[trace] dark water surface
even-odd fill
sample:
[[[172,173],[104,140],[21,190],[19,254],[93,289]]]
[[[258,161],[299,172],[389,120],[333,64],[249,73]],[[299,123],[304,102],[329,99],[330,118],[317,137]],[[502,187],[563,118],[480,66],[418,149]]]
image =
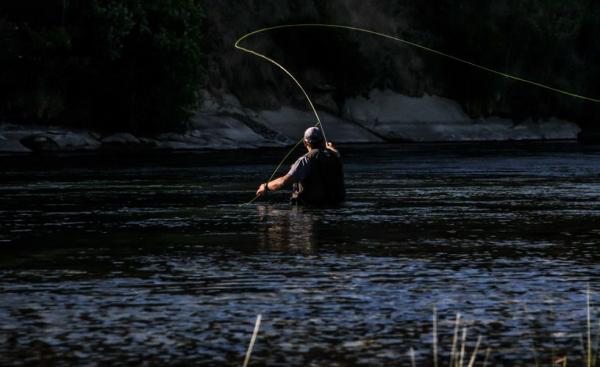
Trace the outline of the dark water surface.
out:
[[[264,317],[251,365],[287,366],[410,365],[408,350],[414,347],[418,364],[431,364],[433,305],[438,306],[440,356],[445,366],[452,342],[453,320],[458,311],[467,327],[468,353],[482,334],[480,365],[489,346],[493,365],[551,364],[552,359],[568,353],[571,366],[581,359],[586,336],[586,290],[589,282],[594,303],[599,288],[600,182],[600,148],[571,143],[502,144],[362,146],[344,149],[349,200],[344,207],[326,210],[290,208],[286,195],[275,194],[253,206],[237,206],[253,197],[254,190],[282,155],[282,151],[49,157],[0,157],[0,365],[240,365],[258,313]]]

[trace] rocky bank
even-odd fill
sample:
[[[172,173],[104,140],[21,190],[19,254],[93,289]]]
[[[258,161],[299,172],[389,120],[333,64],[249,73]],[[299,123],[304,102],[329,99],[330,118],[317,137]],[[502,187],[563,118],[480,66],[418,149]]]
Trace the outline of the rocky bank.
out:
[[[217,149],[247,149],[293,145],[301,136],[304,130],[315,123],[315,118],[309,110],[287,105],[274,109],[253,109],[244,107],[236,97],[230,94],[214,95],[205,90],[203,94],[203,104],[183,132],[166,133],[150,137],[138,137],[128,133],[104,135],[91,131],[67,129],[63,127],[23,126],[5,123],[0,125],[0,152],[24,153],[29,152],[56,152],[89,151],[113,149],[155,149],[178,150]],[[339,114],[323,111],[318,112],[329,140],[339,143],[426,142],[453,142],[478,141],[577,139],[580,129],[575,123],[556,119],[516,123],[511,120],[495,117],[473,119],[454,101],[436,96],[410,97],[387,90],[373,90],[368,96],[351,98],[345,101]]]
[[[458,7],[449,0],[436,5],[413,1],[399,2],[388,0],[333,0],[329,1],[285,0],[271,1],[234,0],[225,2],[205,1],[206,81],[199,87],[201,104],[184,130],[153,136],[134,136],[125,132],[107,135],[91,131],[69,129],[62,127],[22,126],[8,123],[0,124],[0,152],[58,151],[91,151],[101,149],[230,149],[287,146],[296,142],[315,121],[302,94],[282,71],[265,61],[234,49],[236,38],[259,28],[290,23],[323,23],[351,25],[399,36],[520,75],[536,76],[541,67],[556,64],[556,68],[540,74],[551,83],[562,82],[570,89],[584,85],[590,71],[585,66],[589,60],[580,57],[572,41],[588,20],[576,18],[582,23],[559,24],[556,46],[567,59],[535,59],[531,49],[515,46],[542,44],[532,32],[517,27],[512,20],[529,19],[536,25],[530,13],[520,13],[509,0]],[[341,143],[426,142],[577,139],[583,125],[589,136],[594,130],[594,106],[506,81],[496,76],[480,73],[411,48],[368,35],[337,31],[294,29],[263,33],[246,41],[245,46],[263,52],[287,67],[300,80],[315,103],[329,139]],[[538,14],[544,19],[553,14],[585,17],[586,9],[573,4],[545,6],[547,13]],[[471,35],[470,28],[479,30],[474,35],[486,34],[486,38],[462,39]],[[492,38],[498,45],[482,52],[480,45],[487,47]],[[455,12],[456,19],[446,19],[445,12]],[[591,87],[580,92],[595,95]],[[458,35],[449,34],[455,28]],[[522,42],[514,44],[517,36]]]

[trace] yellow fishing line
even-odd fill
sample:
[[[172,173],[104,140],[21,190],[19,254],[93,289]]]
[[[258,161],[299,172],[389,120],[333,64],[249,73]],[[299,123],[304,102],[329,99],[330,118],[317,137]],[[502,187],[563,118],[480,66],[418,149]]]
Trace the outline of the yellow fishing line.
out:
[[[271,63],[279,68],[290,77],[299,88],[305,97],[317,121],[316,126],[320,126],[326,142],[327,141],[324,129],[318,113],[311,99],[302,85],[287,69],[277,62],[269,57],[254,50],[243,47],[239,44],[246,39],[260,33],[287,28],[324,28],[356,31],[378,36],[393,40],[455,61],[510,79],[535,86],[575,98],[591,102],[600,103],[600,99],[588,97],[544,84],[499,71],[431,48],[397,37],[371,30],[352,26],[330,24],[312,23],[300,23],[275,26],[259,29],[244,35],[237,40],[234,45],[235,48],[263,59]],[[267,182],[272,180],[285,161],[298,146],[303,142],[302,138],[285,156],[277,166]],[[253,203],[258,197],[257,195],[254,199],[244,205]]]

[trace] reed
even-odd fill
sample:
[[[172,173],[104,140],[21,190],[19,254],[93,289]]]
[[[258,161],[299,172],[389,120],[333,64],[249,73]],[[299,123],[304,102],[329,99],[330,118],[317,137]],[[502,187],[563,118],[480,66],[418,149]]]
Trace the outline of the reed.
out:
[[[467,341],[468,329],[466,326],[461,329],[461,314],[457,312],[454,324],[454,329],[448,367],[461,367],[465,366],[467,354]],[[440,361],[439,352],[438,321],[436,306],[433,309],[433,328],[432,332],[433,350],[433,363],[434,367],[438,366]],[[475,364],[483,338],[479,335],[475,347],[470,356],[467,363],[467,367],[473,367]],[[488,348],[486,352],[486,363],[489,356],[490,349]]]
[[[458,367],[463,367],[464,358],[465,352],[465,347],[467,335],[467,327],[464,327],[462,331],[461,344],[460,352],[459,363],[457,366]]]
[[[587,367],[592,367],[593,356],[592,353],[592,334],[591,321],[590,292],[590,287],[588,283],[587,296]]]
[[[477,356],[482,339],[482,335],[478,336],[477,342],[474,350],[469,361],[468,366],[469,367],[473,367]]]
[[[433,308],[433,357],[434,367],[438,367],[438,342],[437,321],[437,310],[435,305]]]
[[[483,367],[487,367],[489,358],[489,356],[491,353],[491,348],[488,347],[486,350],[486,353],[484,358]]]
[[[600,321],[599,319],[596,328],[596,332],[594,348],[595,349],[592,349],[596,351],[596,355],[594,359],[593,360],[593,367],[596,367],[597,363],[598,356],[598,352],[600,345]]]
[[[452,344],[449,367],[454,367],[454,362],[456,358],[456,348],[458,336],[458,332],[460,324],[460,313],[457,313],[456,316],[454,331]]]
[[[243,363],[243,367],[247,367],[250,361],[250,359],[255,342],[257,337],[261,322],[262,316],[261,314],[257,315],[257,316],[254,329],[246,355]]]
[[[455,318],[453,335],[449,358],[448,367],[465,367],[466,358],[468,357],[466,367],[475,367],[483,339],[481,335],[478,336],[475,346],[469,358],[467,354],[468,327],[464,326],[461,330],[461,314],[457,313]],[[589,285],[586,294],[586,328],[585,341],[582,333],[579,338],[583,353],[583,360],[581,365],[588,367],[596,367],[598,356],[598,350],[600,346],[600,320],[597,321],[597,329],[595,335],[592,325],[592,316],[591,291]],[[438,367],[440,362],[439,331],[438,329],[439,323],[437,312],[437,308],[433,307],[432,351],[433,363],[433,367]],[[259,314],[256,319],[254,329],[246,354],[242,367],[248,367],[260,327],[262,316]],[[549,365],[567,367],[569,356],[565,355],[557,359],[554,358],[554,351]],[[492,349],[487,346],[482,364],[483,367],[487,367],[489,363],[489,359]],[[411,346],[409,353],[412,367],[416,367],[415,349]],[[534,354],[535,363],[538,367],[540,363],[535,345],[532,350]]]

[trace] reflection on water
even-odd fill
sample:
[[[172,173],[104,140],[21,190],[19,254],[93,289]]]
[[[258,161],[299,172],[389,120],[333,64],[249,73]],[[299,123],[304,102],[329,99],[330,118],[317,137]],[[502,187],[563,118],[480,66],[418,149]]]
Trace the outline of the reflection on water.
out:
[[[309,254],[313,252],[315,243],[315,221],[320,221],[319,217],[308,209],[296,206],[289,206],[278,208],[259,204],[256,207],[258,219],[260,224],[256,229],[260,234],[260,239],[259,243],[261,248],[280,251],[285,250]]]
[[[251,198],[256,185],[261,182],[282,152],[214,153],[127,157],[74,156],[0,159],[0,361],[0,365],[91,365],[168,364],[240,365],[258,312],[264,316],[252,363],[259,366],[408,365],[408,348],[415,347],[417,359],[425,365],[431,361],[432,308],[438,307],[441,356],[447,361],[457,311],[468,328],[468,351],[472,350],[479,334],[484,336],[482,349],[491,348],[493,365],[550,364],[552,357],[569,354],[569,364],[578,365],[583,355],[580,335],[586,332],[585,291],[589,283],[596,303],[600,260],[597,247],[600,230],[600,149],[572,144],[526,144],[366,146],[344,149],[349,199],[344,206],[330,210],[289,207],[286,193],[275,193],[255,206],[238,206]]]

